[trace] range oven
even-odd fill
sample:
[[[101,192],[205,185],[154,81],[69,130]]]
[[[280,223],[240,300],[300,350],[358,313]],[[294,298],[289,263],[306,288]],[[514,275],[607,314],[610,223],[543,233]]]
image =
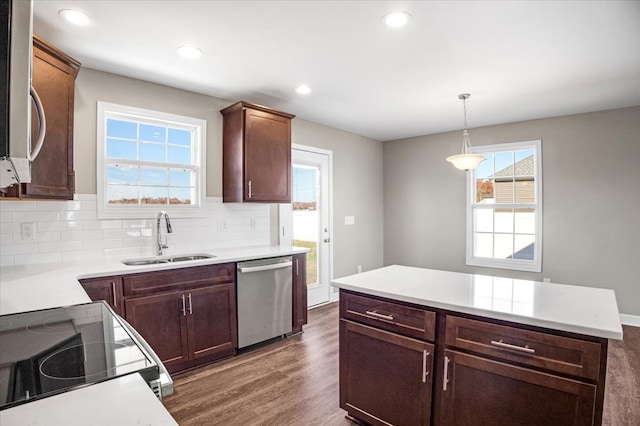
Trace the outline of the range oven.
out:
[[[100,301],[91,303],[0,316],[0,410],[81,387],[129,374],[139,373],[159,398],[173,392],[173,384],[166,370],[156,355],[130,325],[112,311],[106,303]]]

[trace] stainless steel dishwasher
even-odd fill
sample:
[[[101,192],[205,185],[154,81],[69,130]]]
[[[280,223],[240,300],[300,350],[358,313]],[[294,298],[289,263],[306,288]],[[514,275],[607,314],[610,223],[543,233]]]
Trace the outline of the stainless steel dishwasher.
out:
[[[239,348],[245,347],[290,333],[292,329],[292,257],[282,257],[243,262],[237,263],[237,292],[238,340]]]

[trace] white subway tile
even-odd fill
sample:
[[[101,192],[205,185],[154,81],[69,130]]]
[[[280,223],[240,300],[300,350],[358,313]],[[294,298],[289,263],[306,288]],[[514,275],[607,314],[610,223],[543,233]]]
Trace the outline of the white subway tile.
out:
[[[103,230],[110,229],[122,229],[122,220],[98,220],[96,221],[85,221],[83,224],[83,229],[88,230],[94,230],[99,229]]]
[[[33,254],[38,253],[38,244],[34,242],[26,243],[20,243],[14,242],[10,244],[2,244],[2,256],[12,255]]]
[[[104,238],[102,230],[86,230],[82,230],[72,231],[65,231],[60,233],[62,241],[73,241],[96,240],[100,240]]]
[[[78,250],[83,250],[83,243],[80,241],[67,241],[65,242],[47,242],[38,244],[38,251],[41,253],[58,252],[62,252]]]
[[[72,262],[85,260],[89,260],[100,259],[104,258],[104,251],[100,249],[94,250],[87,250],[66,252],[62,253],[62,262]]]
[[[7,267],[14,266],[14,256],[6,256],[2,255],[1,257],[0,255],[0,267]]]
[[[78,221],[53,221],[51,222],[39,222],[37,225],[37,232],[65,231],[82,230],[82,222]]]
[[[47,211],[35,212],[26,211],[24,212],[12,212],[12,222],[49,222],[56,221],[60,220],[60,216],[59,212],[55,211]]]
[[[36,211],[51,211],[74,210],[81,210],[81,203],[78,201],[36,201]]]
[[[96,211],[61,211],[60,214],[60,220],[65,220],[69,221],[74,220],[93,221],[97,221],[97,216]]]
[[[10,222],[12,217],[10,211],[0,211],[0,222]]]
[[[15,265],[33,265],[47,263],[62,262],[62,257],[61,253],[57,252],[58,253],[42,253],[30,255],[18,255],[14,256],[14,261]]]
[[[123,244],[121,239],[104,239],[102,240],[88,240],[83,242],[83,249],[92,250],[98,249],[121,248]]]
[[[35,211],[36,207],[35,201],[18,201],[4,200],[0,200],[0,211]]]
[[[20,223],[16,222],[3,222],[1,223],[0,224],[0,234],[8,234],[17,233],[21,232],[21,227]]]

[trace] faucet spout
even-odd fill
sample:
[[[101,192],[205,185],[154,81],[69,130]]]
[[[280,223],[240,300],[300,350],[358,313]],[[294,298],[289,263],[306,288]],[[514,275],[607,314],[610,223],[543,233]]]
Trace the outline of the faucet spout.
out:
[[[166,225],[166,229],[167,233],[172,233],[172,229],[170,221],[169,216],[165,211],[160,211],[157,216],[157,255],[163,255],[163,249],[169,248],[168,247],[167,241],[165,237],[165,244],[162,243],[161,232],[161,226],[160,228],[161,219],[164,217]]]

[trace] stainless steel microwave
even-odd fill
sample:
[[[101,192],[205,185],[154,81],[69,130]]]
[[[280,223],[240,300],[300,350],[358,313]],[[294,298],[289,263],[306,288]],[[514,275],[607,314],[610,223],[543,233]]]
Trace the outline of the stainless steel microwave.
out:
[[[10,0],[0,2],[0,71],[0,189],[16,183],[31,183],[31,163],[37,156],[44,141],[46,122],[42,105],[31,83],[32,49],[32,0]],[[31,131],[32,116],[31,118],[32,100],[35,107],[38,123],[38,134],[33,136],[33,145]]]

